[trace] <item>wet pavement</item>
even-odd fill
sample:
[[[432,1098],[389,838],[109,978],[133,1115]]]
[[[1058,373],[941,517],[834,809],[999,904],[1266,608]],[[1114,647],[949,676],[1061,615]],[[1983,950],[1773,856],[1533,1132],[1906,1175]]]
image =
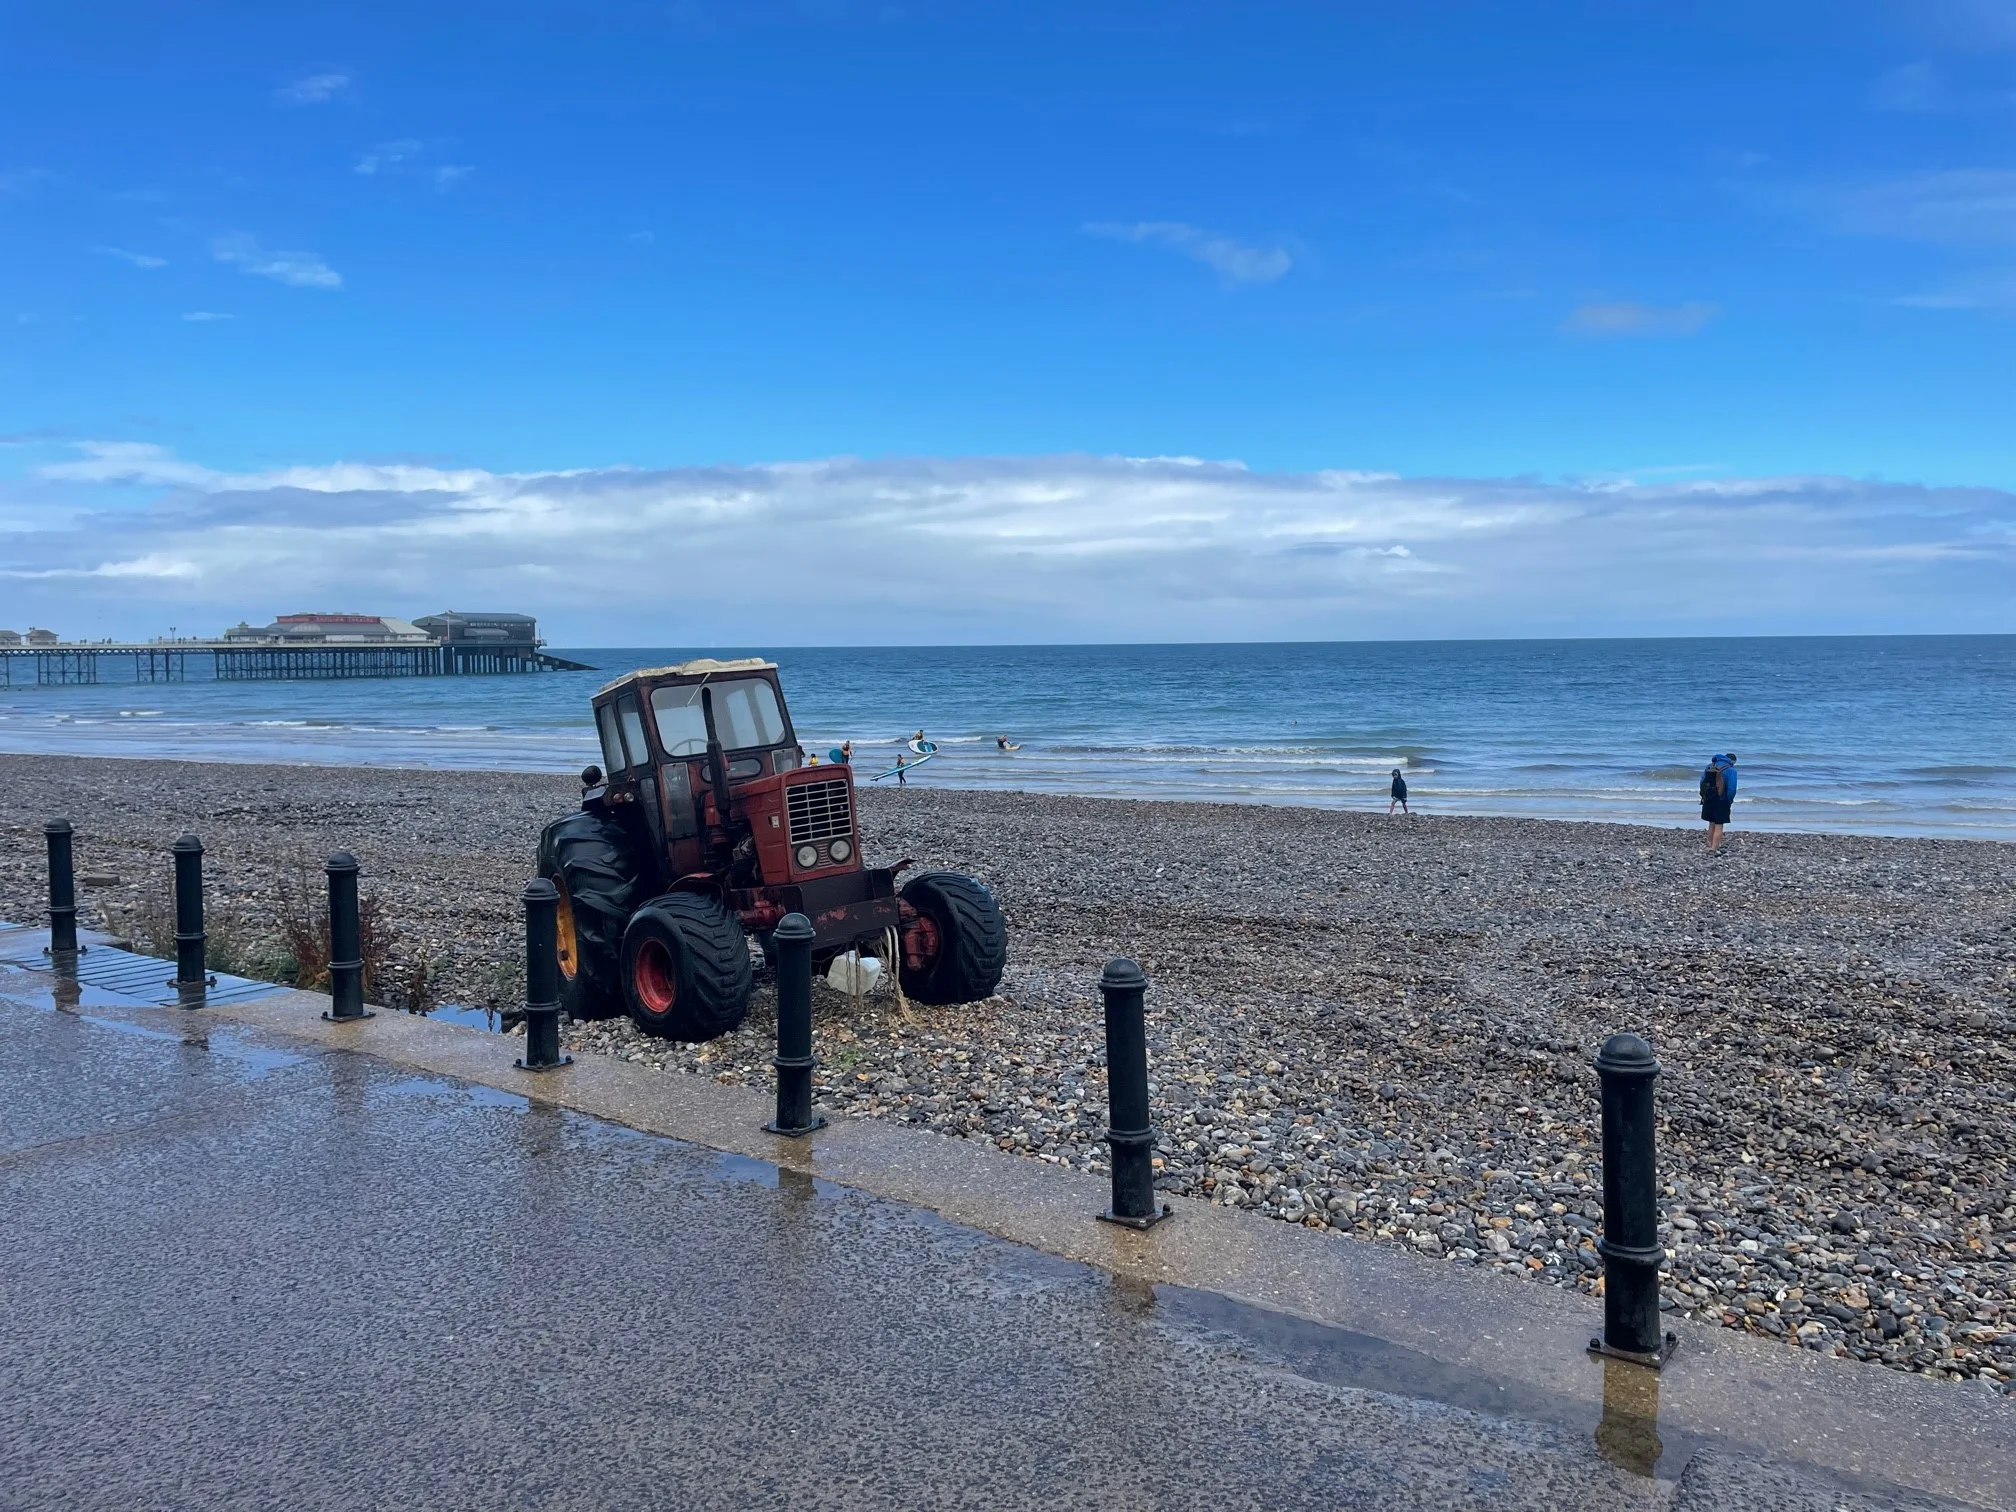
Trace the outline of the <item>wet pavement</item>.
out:
[[[994,1237],[898,1201],[500,1091],[196,1012],[137,1005],[90,985],[0,969],[0,1507],[1114,1507],[1858,1508],[1947,1505],[1655,1434],[1644,1371],[1624,1366],[1596,1433],[1550,1411],[1510,1412],[1472,1374],[1381,1340],[1236,1302],[1208,1289],[1150,1284]]]

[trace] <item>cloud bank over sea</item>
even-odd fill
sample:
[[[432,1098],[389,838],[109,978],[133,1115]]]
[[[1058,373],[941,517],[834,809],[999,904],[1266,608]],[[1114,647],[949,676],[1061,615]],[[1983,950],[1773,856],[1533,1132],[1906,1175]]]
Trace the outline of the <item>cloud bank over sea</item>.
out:
[[[186,633],[305,608],[412,614],[449,606],[534,611],[555,638],[579,644],[968,642],[2016,630],[2016,493],[1830,477],[1551,480],[1405,477],[1366,471],[1261,472],[1232,461],[1104,456],[836,459],[718,467],[612,467],[520,473],[402,463],[334,462],[237,473],[136,442],[40,443],[0,490],[0,625],[47,624],[69,636]]]

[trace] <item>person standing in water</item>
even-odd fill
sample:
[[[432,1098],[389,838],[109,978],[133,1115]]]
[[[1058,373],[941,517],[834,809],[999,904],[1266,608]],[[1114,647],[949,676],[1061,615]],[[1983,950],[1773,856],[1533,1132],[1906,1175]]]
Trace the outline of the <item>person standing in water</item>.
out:
[[[1411,816],[1411,810],[1408,806],[1408,788],[1400,769],[1392,769],[1391,776],[1389,807],[1389,818],[1397,807],[1404,814]]]
[[[852,751],[851,739],[843,740],[840,749],[840,761],[844,764],[851,765]]]
[[[896,758],[895,773],[900,787],[907,787],[906,763],[904,757],[899,753]]]
[[[1702,775],[1699,786],[1702,819],[1707,825],[1707,850],[1710,855],[1720,854],[1724,842],[1725,826],[1729,823],[1738,783],[1735,752],[1714,755]]]

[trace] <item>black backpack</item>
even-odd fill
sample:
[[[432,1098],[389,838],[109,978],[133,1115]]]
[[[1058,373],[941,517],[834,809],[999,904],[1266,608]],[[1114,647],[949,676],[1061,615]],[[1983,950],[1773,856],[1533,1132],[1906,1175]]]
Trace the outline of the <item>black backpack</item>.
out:
[[[1701,800],[1705,803],[1712,802],[1720,799],[1724,790],[1724,782],[1720,768],[1711,764],[1703,773],[1699,786]]]

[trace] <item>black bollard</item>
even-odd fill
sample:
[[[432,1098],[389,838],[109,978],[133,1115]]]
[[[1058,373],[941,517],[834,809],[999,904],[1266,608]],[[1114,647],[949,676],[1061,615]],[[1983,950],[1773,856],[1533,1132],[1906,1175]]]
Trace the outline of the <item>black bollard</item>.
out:
[[[50,943],[48,953],[53,957],[75,957],[78,951],[73,863],[73,829],[68,819],[55,819],[44,825],[47,846]]]
[[[1604,1264],[1604,1334],[1590,1344],[1597,1353],[1659,1367],[1677,1346],[1677,1338],[1660,1327],[1659,1276],[1665,1253],[1658,1238],[1653,1083],[1661,1071],[1648,1042],[1638,1035],[1623,1033],[1608,1037],[1594,1061],[1601,1083],[1604,1228],[1597,1247]]]
[[[329,912],[329,971],[332,1006],[322,1017],[333,1022],[357,1021],[375,1016],[364,1007],[358,891],[359,862],[345,850],[330,855],[326,864]]]
[[[800,1138],[826,1126],[826,1120],[812,1112],[812,1072],[819,1063],[812,1052],[811,994],[811,952],[816,930],[802,913],[786,914],[772,932],[777,996],[777,1051],[772,1060],[777,1072],[777,1098],[775,1119],[764,1126],[771,1133]]]
[[[183,1007],[201,1007],[205,990],[210,980],[207,973],[202,865],[203,847],[197,835],[185,832],[171,846],[174,858],[177,974],[171,985],[179,989]]]
[[[559,1048],[560,984],[557,933],[559,891],[549,879],[535,878],[526,885],[522,894],[526,918],[526,1054],[514,1064],[523,1070],[544,1071],[571,1064],[571,1057],[562,1054]]]
[[[1154,1135],[1150,1118],[1144,1000],[1147,978],[1138,964],[1129,958],[1115,958],[1107,963],[1099,983],[1104,1001],[1109,1093],[1109,1128],[1105,1137],[1111,1149],[1111,1208],[1099,1216],[1108,1221],[1144,1230],[1172,1213],[1170,1207],[1158,1203],[1154,1192],[1152,1158]]]

